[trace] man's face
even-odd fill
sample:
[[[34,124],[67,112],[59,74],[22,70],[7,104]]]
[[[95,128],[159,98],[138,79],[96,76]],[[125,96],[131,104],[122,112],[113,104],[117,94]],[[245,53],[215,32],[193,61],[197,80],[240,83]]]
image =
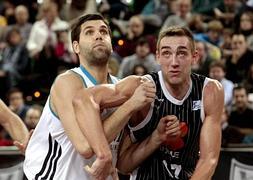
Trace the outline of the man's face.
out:
[[[191,4],[190,0],[180,0],[178,6],[179,4],[179,11],[181,16],[184,17],[188,14],[186,13],[189,13],[191,9]]]
[[[22,24],[27,22],[29,17],[27,9],[23,8],[19,8],[19,10],[15,12],[15,17],[18,23]]]
[[[248,31],[246,30],[251,30],[253,27],[250,17],[246,14],[243,14],[240,19],[240,28],[243,30]]]
[[[215,42],[219,40],[220,36],[220,32],[216,30],[209,30],[208,33],[208,37],[210,38],[211,42]]]
[[[103,65],[107,64],[109,56],[111,55],[112,49],[111,38],[109,32],[109,30],[105,23],[101,20],[93,20],[85,22],[81,25],[81,29],[79,41],[77,45],[78,46],[75,50],[75,51],[78,55],[81,61],[83,59],[87,60],[88,64],[93,65]]]
[[[134,37],[138,37],[143,33],[144,29],[144,25],[142,21],[139,17],[134,17],[130,19],[129,26],[130,29],[134,35]]]
[[[231,52],[238,54],[238,55],[242,55],[247,49],[247,44],[244,36],[242,35],[234,35],[232,38],[232,49],[233,51]]]
[[[145,58],[150,52],[149,44],[140,44],[138,45],[137,45],[136,49],[136,53],[138,57],[143,58]]]
[[[9,98],[9,105],[12,106],[12,109],[13,107],[15,111],[19,109],[24,103],[23,97],[22,93],[18,92],[14,92],[16,93],[12,93]]]
[[[238,109],[243,109],[247,107],[248,99],[247,94],[245,89],[236,89],[238,90],[234,90],[234,96],[235,104]]]
[[[206,56],[206,52],[204,43],[202,42],[197,42],[196,45],[196,49],[198,52],[200,60],[201,59],[203,59],[201,58]]]
[[[173,37],[164,37],[161,41],[159,47],[159,49],[156,54],[158,62],[160,63],[162,72],[165,79],[168,84],[173,85],[180,85],[185,83],[185,81],[189,81],[190,79],[191,64],[192,64],[196,57],[194,57],[193,52],[192,54],[190,42],[188,38],[184,36],[180,37],[181,36],[175,36]]]
[[[222,68],[217,66],[212,67],[210,70],[210,74],[209,72],[210,77],[219,81],[220,81],[224,78],[225,74]]]

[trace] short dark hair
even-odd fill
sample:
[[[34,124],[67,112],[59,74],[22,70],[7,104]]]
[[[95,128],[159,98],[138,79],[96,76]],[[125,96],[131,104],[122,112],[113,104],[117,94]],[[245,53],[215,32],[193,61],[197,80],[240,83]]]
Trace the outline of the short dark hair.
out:
[[[238,90],[243,90],[244,89],[246,93],[247,96],[248,94],[248,92],[245,86],[241,83],[237,84],[237,82],[234,86],[233,91],[233,95],[235,91]]]
[[[84,15],[78,18],[75,23],[71,26],[71,38],[72,42],[77,41],[79,42],[80,35],[81,29],[81,25],[86,22],[88,21],[95,20],[102,20],[106,25],[109,31],[110,35],[111,36],[112,36],[111,31],[109,24],[102,15],[98,14],[87,14],[85,15]]]
[[[171,27],[170,27],[160,32],[159,35],[157,43],[157,49],[159,52],[159,48],[161,40],[165,37],[169,37],[176,36],[182,37],[184,36],[188,38],[190,42],[191,46],[191,51],[194,52],[195,50],[195,45],[193,35],[189,29],[184,27],[181,27],[173,26]]]
[[[23,92],[18,88],[16,87],[14,87],[10,89],[7,93],[7,100],[9,101],[10,100],[10,96],[15,93],[21,93],[23,97]]]

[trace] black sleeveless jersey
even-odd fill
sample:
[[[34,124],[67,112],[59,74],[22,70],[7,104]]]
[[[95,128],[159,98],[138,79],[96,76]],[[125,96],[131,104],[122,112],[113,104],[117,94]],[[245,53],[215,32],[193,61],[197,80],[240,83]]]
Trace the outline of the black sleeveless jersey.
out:
[[[167,145],[162,145],[133,172],[131,179],[146,180],[163,180],[178,179],[182,180],[189,179],[195,169],[199,156],[199,141],[201,128],[202,126],[201,111],[203,111],[202,96],[202,91],[206,77],[195,74],[191,74],[192,83],[185,97],[182,101],[177,100],[169,94],[165,87],[161,71],[159,72],[150,74],[156,85],[156,94],[157,98],[151,107],[148,117],[140,124],[133,128],[130,127],[130,132],[135,141],[139,142],[150,136],[157,126],[161,118],[167,115],[175,115],[181,121],[186,123],[188,127],[188,132],[182,139],[184,144],[182,148],[175,150],[170,149]]]

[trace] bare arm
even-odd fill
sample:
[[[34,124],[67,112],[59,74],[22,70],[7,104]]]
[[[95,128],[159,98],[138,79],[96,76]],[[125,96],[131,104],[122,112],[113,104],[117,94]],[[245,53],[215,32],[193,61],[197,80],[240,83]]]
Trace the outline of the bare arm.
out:
[[[118,108],[110,117],[103,121],[103,131],[93,131],[93,133],[102,133],[104,132],[108,141],[111,142],[124,127],[133,113],[146,105],[148,106],[153,100],[155,96],[155,87],[153,83],[149,82],[143,83],[140,77],[134,76],[130,76],[120,81],[115,85],[106,85],[96,86],[87,90],[90,92],[84,91],[80,92],[79,95],[74,98],[73,102],[77,116],[78,123],[83,132],[87,131],[91,131],[93,123],[101,123],[100,118],[96,117],[92,114],[93,118],[90,117],[90,113],[89,108],[92,108],[92,106],[89,107],[89,103],[93,101],[93,106],[99,108],[99,106],[105,108],[118,106],[124,102],[126,102]],[[86,136],[91,147],[94,148],[93,146],[98,146],[98,144],[95,145],[94,136],[90,134],[90,142],[88,136]],[[89,125],[87,129],[87,124]],[[87,133],[87,135],[91,133]],[[97,120],[98,122],[94,121]]]
[[[200,158],[198,162],[195,170],[191,179],[192,180],[201,180],[203,179],[207,180],[211,179],[218,161],[220,151],[221,139],[221,128],[220,124],[221,116],[224,105],[224,93],[221,84],[216,81],[210,81],[206,86],[204,90],[203,101],[204,101],[205,117],[200,136]],[[212,94],[212,96],[209,95]]]
[[[73,107],[72,102],[73,97],[75,96],[80,89],[84,88],[83,85],[78,77],[71,73],[66,73],[64,74],[59,76],[56,80],[52,87],[51,92],[51,104],[53,109],[58,115],[60,119],[66,133],[76,150],[85,158],[89,158],[91,157],[93,153],[91,149],[89,149],[89,145],[76,120],[76,118]],[[72,81],[71,85],[68,83]]]
[[[7,107],[1,99],[0,102],[0,123],[6,130],[9,133],[13,140],[20,141],[18,142],[25,143],[27,138],[28,138],[28,131],[25,125],[22,120]]]
[[[124,139],[122,142],[120,150],[119,157],[118,155],[117,167],[121,172],[126,173],[126,174],[131,172],[146,159],[164,142],[168,139],[174,138],[178,136],[180,134],[179,121],[174,115],[169,115],[161,119],[155,131],[148,137],[143,141],[139,143],[135,143],[133,144],[130,139],[129,135],[125,134]]]

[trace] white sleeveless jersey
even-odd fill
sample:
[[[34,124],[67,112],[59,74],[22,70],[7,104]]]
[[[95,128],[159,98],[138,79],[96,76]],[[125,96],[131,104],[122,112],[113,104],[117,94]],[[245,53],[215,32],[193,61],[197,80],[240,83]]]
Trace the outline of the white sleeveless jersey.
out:
[[[29,180],[51,179],[58,180],[86,180],[90,179],[83,167],[86,165],[90,165],[94,162],[95,158],[86,159],[79,154],[75,149],[65,132],[60,120],[57,116],[52,110],[50,106],[50,97],[49,97],[43,110],[43,112],[39,122],[35,129],[27,147],[25,157],[24,166],[24,170],[25,174]],[[80,67],[72,69],[71,70],[79,75],[83,80],[86,86],[89,87],[94,86],[90,77],[86,75],[82,71]],[[122,135],[122,131],[117,138],[111,143],[111,147],[114,165],[116,164],[118,147]],[[113,83],[117,82],[117,78],[110,76],[111,80]],[[111,112],[108,110],[109,112],[102,113],[106,115]]]

